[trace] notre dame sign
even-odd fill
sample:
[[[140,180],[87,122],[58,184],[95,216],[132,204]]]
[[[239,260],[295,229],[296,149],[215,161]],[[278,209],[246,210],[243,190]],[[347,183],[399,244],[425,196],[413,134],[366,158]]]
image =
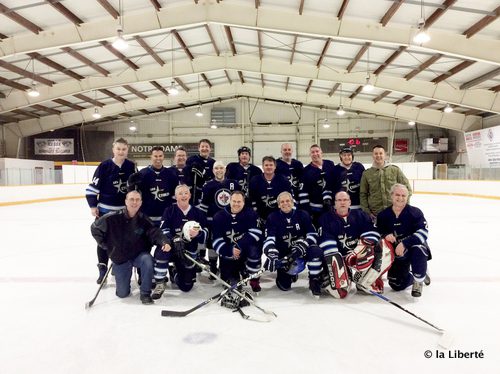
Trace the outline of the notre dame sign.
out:
[[[138,144],[129,144],[129,150],[128,155],[130,158],[137,159],[149,158],[153,147],[160,146],[164,150],[165,158],[173,158],[176,150],[181,146],[186,149],[188,156],[198,154],[198,143],[161,143],[145,144],[142,143]],[[212,146],[212,153],[214,150],[214,146]]]

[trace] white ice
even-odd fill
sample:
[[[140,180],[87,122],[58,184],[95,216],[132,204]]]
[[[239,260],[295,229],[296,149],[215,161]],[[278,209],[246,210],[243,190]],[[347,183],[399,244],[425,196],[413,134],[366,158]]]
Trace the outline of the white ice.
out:
[[[185,310],[218,292],[222,289],[201,274],[192,292],[185,294],[169,286],[163,298],[151,306],[143,306],[138,299],[138,290],[133,281],[133,295],[125,299],[115,298],[113,282],[103,290],[91,310],[85,310],[84,305],[97,291],[95,280],[97,274],[95,244],[88,231],[92,220],[84,199],[4,207],[0,207],[1,246],[0,251],[0,374],[40,373],[135,373],[344,373],[500,373],[500,275],[500,255],[498,235],[500,228],[500,201],[444,196],[415,195],[411,202],[422,209],[428,220],[433,258],[428,264],[433,283],[424,289],[421,299],[412,298],[409,291],[395,293],[386,286],[385,296],[454,336],[454,342],[449,352],[438,348],[440,333],[390,304],[370,295],[350,294],[346,300],[336,300],[326,295],[315,301],[308,293],[306,275],[302,275],[291,291],[285,293],[277,290],[272,276],[267,274],[262,278],[263,289],[257,300],[259,305],[276,313],[278,317],[268,324],[243,320],[238,314],[216,304],[209,305],[184,318],[161,317],[161,309]],[[459,352],[483,352],[484,358],[449,358]],[[247,306],[246,312],[258,315],[258,310]],[[432,358],[424,358],[425,350],[430,350]],[[436,358],[436,354],[443,354],[446,358]]]

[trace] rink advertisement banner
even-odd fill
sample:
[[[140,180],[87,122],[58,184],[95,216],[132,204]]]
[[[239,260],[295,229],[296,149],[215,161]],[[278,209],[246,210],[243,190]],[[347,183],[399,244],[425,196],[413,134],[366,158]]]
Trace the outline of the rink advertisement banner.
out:
[[[34,155],[74,155],[74,138],[34,138]]]
[[[470,165],[474,167],[489,168],[500,168],[500,126],[464,133],[465,141]]]
[[[136,144],[130,144],[129,149],[128,156],[131,158],[149,158],[151,154],[153,147],[160,146],[164,150],[165,158],[173,158],[176,150],[181,146],[186,149],[188,156],[198,154],[198,143],[157,143],[149,144],[140,143]],[[213,155],[214,150],[214,146],[212,143],[212,150],[211,154]]]

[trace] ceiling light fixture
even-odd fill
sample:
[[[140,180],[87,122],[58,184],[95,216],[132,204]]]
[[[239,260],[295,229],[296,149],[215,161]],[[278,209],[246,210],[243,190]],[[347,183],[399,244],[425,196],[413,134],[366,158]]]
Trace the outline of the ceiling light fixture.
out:
[[[198,75],[198,103],[199,101],[197,112],[194,114],[198,117],[203,117],[202,106],[200,99],[200,75]]]
[[[32,57],[32,82],[29,90],[27,91],[28,95],[29,96],[34,98],[40,96],[40,92],[38,90],[36,86],[36,83],[34,79],[35,75],[34,64],[34,60]]]
[[[134,125],[130,125],[129,128],[130,131],[135,132],[137,129],[138,128]]]
[[[367,52],[367,64],[365,84],[363,86],[362,91],[366,93],[366,92],[370,92],[374,90],[374,86],[371,84],[370,79],[369,67],[370,63],[370,59],[369,50],[370,50],[368,47]]]
[[[123,31],[124,27],[123,22],[123,13],[122,0],[119,0],[119,24],[117,28],[117,38],[113,41],[112,46],[116,49],[121,51],[127,49],[129,45],[123,36]]]
[[[414,121],[408,121],[408,125],[411,126],[415,126],[416,124],[416,122]]]
[[[94,113],[92,115],[93,118],[96,119],[100,119],[102,116],[99,111],[98,107],[97,106],[97,92],[98,91],[94,90],[94,102],[95,106],[94,109]]]
[[[342,100],[343,95],[342,84],[340,86],[339,104],[339,106],[336,112],[338,116],[343,116],[345,113],[345,111],[343,107]]]
[[[212,118],[210,128],[213,129],[217,129],[218,127],[216,123],[216,121],[217,120],[213,119]]]
[[[201,104],[199,104],[198,107],[198,109],[196,113],[194,114],[198,117],[203,117],[203,113],[202,111]]]
[[[430,41],[430,37],[428,33],[427,34],[425,26],[424,9],[423,0],[421,0],[421,15],[417,25],[418,30],[414,37],[413,36],[413,41],[418,44],[422,44],[426,43]]]
[[[27,92],[30,97],[36,97],[40,96],[40,92],[37,90],[36,83],[34,82],[32,82],[31,87]]]
[[[450,113],[454,111],[453,107],[451,106],[449,105],[451,104],[447,104],[444,108],[443,111],[446,113]]]
[[[99,111],[98,107],[95,107],[94,109],[94,113],[92,115],[93,118],[96,119],[100,119],[102,116]]]
[[[176,84],[174,78],[174,53],[173,40],[174,36],[172,32],[171,33],[171,75],[172,79],[171,81],[171,85],[167,90],[168,94],[174,96],[175,96],[179,94],[179,90],[177,89]]]

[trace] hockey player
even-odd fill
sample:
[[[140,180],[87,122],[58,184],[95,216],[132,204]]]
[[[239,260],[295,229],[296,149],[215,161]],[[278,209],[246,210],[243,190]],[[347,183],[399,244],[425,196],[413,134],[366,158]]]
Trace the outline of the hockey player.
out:
[[[128,190],[141,190],[143,200],[141,210],[145,214],[159,227],[164,210],[173,203],[173,193],[176,185],[172,185],[170,172],[163,166],[164,154],[162,147],[156,146],[152,148],[151,157],[151,165],[130,176],[128,182]]]
[[[213,168],[214,178],[203,186],[203,190],[202,199],[199,208],[206,214],[209,233],[209,238],[207,241],[207,246],[209,249],[209,258],[210,268],[213,273],[217,273],[217,254],[212,247],[212,224],[215,213],[227,207],[229,203],[232,192],[239,190],[241,190],[241,188],[237,181],[225,178],[226,167],[223,162],[216,161]]]
[[[294,201],[291,193],[286,191],[279,194],[277,199],[279,210],[270,214],[266,222],[265,241],[264,239],[263,251],[267,258],[264,267],[271,272],[277,271],[276,284],[281,291],[287,291],[291,289],[291,285],[296,278],[294,273],[290,274],[293,262],[300,261],[307,261],[307,265],[309,272],[309,288],[314,296],[319,296],[321,292],[321,284],[320,275],[322,268],[322,251],[317,245],[317,236],[308,213],[294,207]]]
[[[379,212],[391,205],[391,199],[390,190],[395,183],[400,183],[405,185],[409,192],[409,197],[411,194],[411,189],[408,180],[402,171],[395,165],[385,162],[386,154],[383,145],[377,145],[372,148],[373,166],[363,172],[360,184],[360,201],[362,209],[370,215],[374,220]]]
[[[139,210],[142,202],[140,191],[129,191],[126,196],[124,209],[111,212],[97,219],[91,226],[91,232],[100,247],[107,251],[113,264],[113,269],[116,281],[116,295],[121,298],[127,297],[130,293],[130,284],[133,266],[141,270],[142,280],[140,284],[140,299],[144,305],[153,303],[151,295],[153,272],[153,260],[150,253],[152,245],[156,245],[164,251],[169,252],[171,248],[169,239]]]
[[[299,206],[310,213],[313,220],[313,224],[317,225],[319,217],[322,213],[329,210],[332,204],[332,193],[327,187],[334,184],[332,180],[334,164],[331,160],[323,160],[323,154],[320,146],[315,144],[310,147],[310,152],[311,162],[304,168],[302,189],[299,195]]]
[[[253,274],[258,272],[261,267],[261,261],[262,251],[261,246],[262,232],[258,227],[258,215],[250,208],[245,206],[245,197],[243,191],[234,191],[231,196],[230,202],[230,206],[222,210],[215,214],[213,222],[213,242],[214,248],[220,257],[220,264],[221,278],[231,284],[235,284],[240,280],[240,276],[246,277],[247,274]],[[250,286],[255,293],[261,290],[259,278],[255,278],[250,281]]]
[[[128,141],[122,138],[120,138],[114,141],[112,149],[113,154],[113,158],[104,161],[99,165],[95,171],[91,182],[86,189],[86,198],[93,217],[97,218],[109,212],[124,209],[125,196],[127,192],[127,183],[129,176],[137,171],[135,164],[131,161],[127,159],[128,151]],[[98,245],[97,250],[98,266],[99,274],[97,284],[101,283],[107,270],[108,260],[108,256],[107,252]]]
[[[199,142],[199,154],[191,156],[187,159],[186,166],[186,171],[192,182],[192,202],[195,207],[200,203],[203,185],[214,177],[213,172],[213,167],[215,160],[210,155],[212,146],[210,140],[206,139],[201,139]]]
[[[352,148],[348,147],[343,147],[339,153],[340,163],[334,166],[332,182],[335,183],[332,189],[334,195],[340,191],[345,191],[349,194],[352,204],[349,208],[353,209],[360,209],[360,198],[359,194],[360,190],[360,183],[363,172],[365,169],[361,163],[354,161],[354,156]]]
[[[377,219],[377,226],[380,233],[386,240],[394,244],[396,256],[393,265],[388,273],[388,279],[390,287],[397,291],[403,290],[413,284],[411,295],[414,297],[420,297],[422,293],[422,283],[429,284],[431,279],[426,275],[427,269],[427,261],[431,259],[431,254],[430,249],[427,243],[428,232],[426,220],[421,210],[408,204],[409,191],[404,184],[394,184],[391,189],[391,194],[392,206],[388,207],[378,214]]]
[[[226,178],[231,179],[237,180],[241,187],[241,189],[245,194],[247,200],[249,196],[249,182],[254,176],[262,174],[262,170],[258,167],[250,163],[251,151],[249,147],[243,146],[237,150],[239,162],[232,162],[227,165],[226,172]]]
[[[191,290],[196,279],[195,265],[184,256],[182,252],[187,251],[191,257],[196,258],[198,244],[204,244],[207,236],[206,221],[205,214],[200,210],[190,204],[191,195],[188,186],[184,185],[178,185],[175,190],[176,204],[171,206],[165,210],[160,227],[165,235],[171,240],[173,249],[172,251],[165,251],[160,248],[156,248],[154,255],[155,264],[154,267],[154,276],[156,283],[152,296],[153,299],[159,299],[165,291],[167,270],[169,262],[173,262],[173,266],[170,269],[170,280],[177,285],[180,290],[187,292]]]
[[[249,185],[249,195],[252,206],[257,212],[260,219],[261,225],[263,227],[268,216],[272,212],[278,210],[277,197],[280,193],[285,191],[292,192],[291,186],[288,180],[284,176],[275,174],[276,166],[276,160],[271,156],[265,156],[262,160],[262,165],[264,170],[263,174],[257,175],[252,178]]]
[[[176,150],[174,154],[174,161],[173,165],[168,168],[168,169],[171,174],[170,180],[172,185],[176,186],[180,184],[184,184],[192,187],[191,179],[186,170],[187,153],[185,147],[179,146]]]
[[[288,179],[291,185],[294,199],[297,201],[299,200],[300,183],[302,183],[302,176],[304,167],[302,163],[296,159],[292,158],[293,150],[291,143],[285,143],[281,145],[281,157],[276,160],[276,174],[282,175]]]
[[[371,219],[368,214],[359,209],[350,210],[350,198],[347,192],[342,191],[335,194],[335,209],[325,213],[319,218],[320,247],[323,251],[327,273],[330,284],[326,289],[335,298],[344,298],[348,294],[350,286],[350,275],[346,265],[352,269],[355,281],[365,288],[371,287],[372,291],[383,293],[383,281],[379,278],[391,265],[393,258],[392,248],[384,243],[377,245],[381,236],[375,229]]]

